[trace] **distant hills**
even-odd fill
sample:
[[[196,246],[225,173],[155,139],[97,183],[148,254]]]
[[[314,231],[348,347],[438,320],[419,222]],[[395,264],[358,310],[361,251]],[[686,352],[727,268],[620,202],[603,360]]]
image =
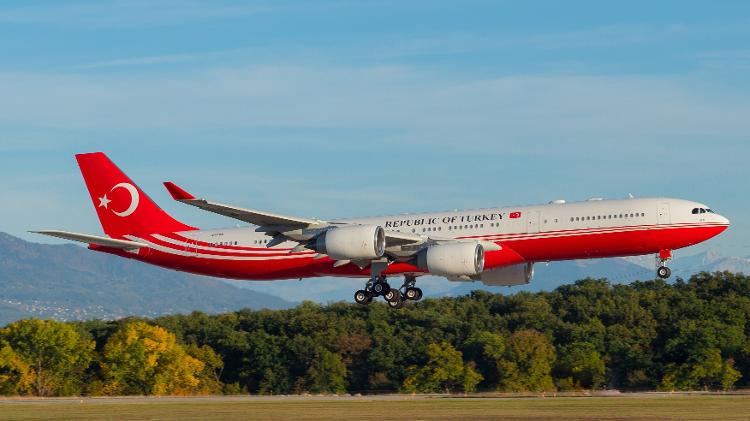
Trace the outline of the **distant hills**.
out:
[[[72,320],[96,318],[112,319],[131,315],[154,316],[194,311],[219,312],[249,308],[256,309],[267,308],[272,309],[287,308],[304,299],[323,303],[341,300],[352,301],[353,292],[364,285],[365,279],[339,278],[322,278],[269,282],[229,281],[177,272],[85,249],[77,245],[47,245],[28,242],[0,232],[0,326],[24,317],[39,317]],[[625,283],[640,279],[653,279],[655,267],[654,256],[541,263],[535,264],[535,275],[530,284],[516,287],[488,287],[478,282],[456,283],[438,277],[428,276],[419,278],[418,284],[425,292],[426,297],[462,295],[476,289],[507,293],[547,290],[588,277],[606,278],[615,283]],[[697,255],[678,258],[669,263],[675,277],[687,277],[701,271],[728,271],[750,273],[750,258],[729,257],[713,252],[705,252]],[[401,278],[394,278],[391,282],[394,287],[400,286]]]
[[[153,316],[194,311],[217,312],[236,310],[247,307],[254,309],[268,308],[274,309],[291,307],[295,304],[267,293],[238,288],[229,283],[212,278],[187,274],[160,268],[138,262],[88,250],[77,245],[47,245],[28,242],[0,232],[0,326],[21,318],[38,317],[71,320],[97,318],[117,318],[130,315]]]

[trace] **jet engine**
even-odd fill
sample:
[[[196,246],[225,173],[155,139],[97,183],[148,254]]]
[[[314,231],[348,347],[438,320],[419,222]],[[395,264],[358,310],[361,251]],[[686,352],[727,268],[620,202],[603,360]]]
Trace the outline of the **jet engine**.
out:
[[[534,272],[533,267],[533,263],[529,262],[496,268],[485,271],[480,274],[479,278],[485,285],[496,286],[507,286],[528,284],[532,277]]]
[[[439,244],[431,246],[421,251],[417,256],[417,266],[422,269],[426,269],[431,274],[448,277],[469,277],[477,275],[483,271],[484,265],[484,249],[479,243],[459,243]]]
[[[384,229],[380,226],[374,225],[353,225],[349,226],[343,226],[329,229],[315,239],[314,249],[318,252],[327,255],[331,258],[337,260],[368,260],[380,258],[384,255],[386,242]]]

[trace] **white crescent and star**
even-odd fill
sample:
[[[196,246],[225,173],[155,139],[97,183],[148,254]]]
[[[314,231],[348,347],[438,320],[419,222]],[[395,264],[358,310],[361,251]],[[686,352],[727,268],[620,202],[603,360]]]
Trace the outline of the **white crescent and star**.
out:
[[[137,209],[139,202],[139,195],[137,189],[132,184],[128,183],[118,183],[110,189],[110,193],[118,188],[122,188],[128,191],[131,197],[131,202],[128,208],[121,212],[119,212],[112,210],[114,214],[120,217],[125,217],[130,215]],[[104,196],[98,198],[99,202],[98,207],[103,207],[108,210],[108,205],[111,201],[107,196],[107,194],[102,195]]]

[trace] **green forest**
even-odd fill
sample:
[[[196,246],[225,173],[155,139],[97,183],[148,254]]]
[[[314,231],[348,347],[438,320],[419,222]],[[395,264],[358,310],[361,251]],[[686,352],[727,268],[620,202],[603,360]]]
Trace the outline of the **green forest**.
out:
[[[85,395],[264,394],[416,392],[541,391],[595,389],[644,390],[724,390],[750,386],[750,276],[719,272],[703,273],[669,283],[662,280],[639,281],[626,285],[613,285],[602,279],[586,279],[545,292],[506,295],[477,291],[467,296],[426,299],[396,311],[377,301],[365,307],[351,303],[316,304],[307,301],[290,310],[247,310],[214,315],[196,313],[147,319],[129,318],[113,321],[60,322],[34,319],[17,321],[0,329],[0,394],[46,396]]]

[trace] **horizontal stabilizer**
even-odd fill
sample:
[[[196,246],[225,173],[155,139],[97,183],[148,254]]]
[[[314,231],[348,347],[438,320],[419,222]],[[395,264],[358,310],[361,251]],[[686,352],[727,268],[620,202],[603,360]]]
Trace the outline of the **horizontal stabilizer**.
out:
[[[147,247],[147,245],[142,243],[125,240],[121,240],[98,236],[55,230],[41,230],[39,231],[29,231],[31,232],[79,242],[113,248],[129,250],[137,249],[143,247]]]

